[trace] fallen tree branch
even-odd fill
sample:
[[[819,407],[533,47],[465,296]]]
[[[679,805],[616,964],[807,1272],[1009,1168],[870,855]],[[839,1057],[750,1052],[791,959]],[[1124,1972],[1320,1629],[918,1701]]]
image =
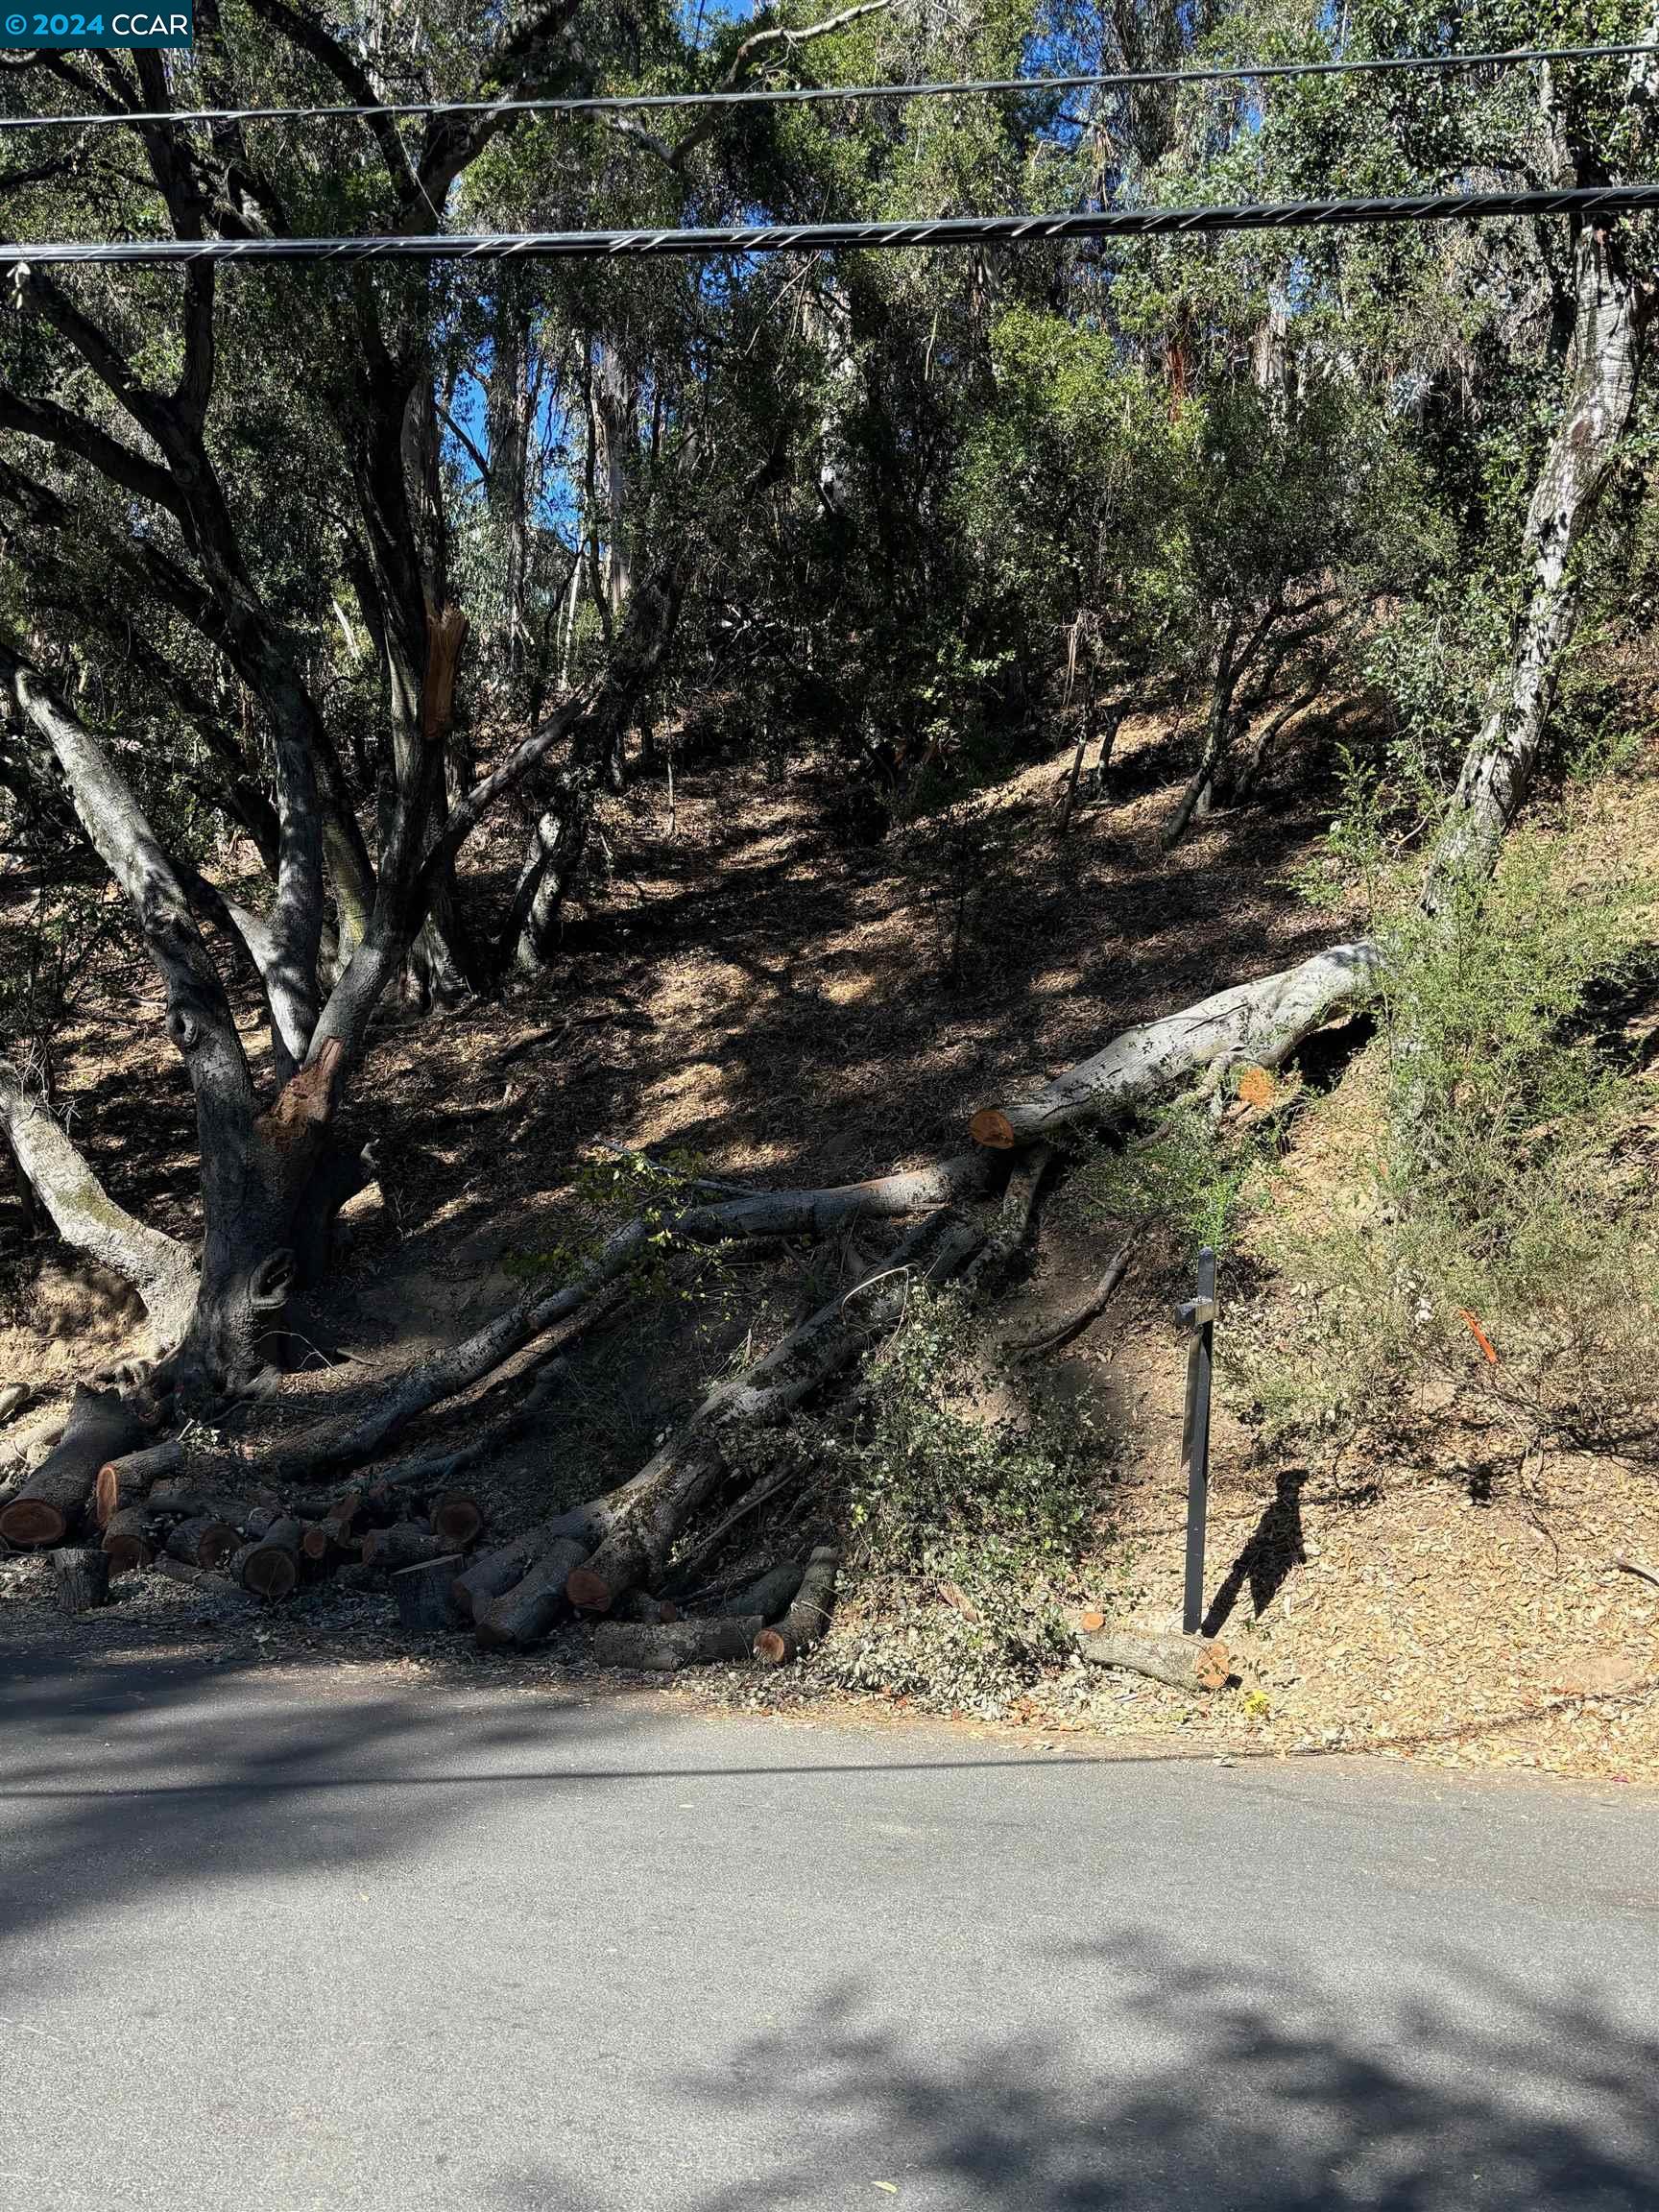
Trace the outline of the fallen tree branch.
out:
[[[1134,1250],[1132,1238],[1114,1257],[1085,1300],[1056,1327],[1039,1336],[1018,1342],[1011,1347],[1016,1357],[1022,1360],[1040,1358],[1072,1341],[1102,1312],[1124,1278]]]
[[[1215,994],[1191,1008],[1121,1033],[1097,1054],[1046,1084],[1023,1100],[978,1110],[969,1129],[975,1143],[999,1151],[1030,1143],[1080,1120],[1117,1118],[1184,1080],[1207,1071],[1217,1076],[1238,1065],[1278,1066],[1315,1031],[1367,998],[1381,975],[1382,953],[1376,942],[1365,940],[1326,949],[1287,971]]]

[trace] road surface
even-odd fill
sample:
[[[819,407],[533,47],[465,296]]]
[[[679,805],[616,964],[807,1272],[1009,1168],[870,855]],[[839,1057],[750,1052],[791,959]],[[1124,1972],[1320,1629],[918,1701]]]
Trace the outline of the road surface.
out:
[[[375,1683],[363,1673],[240,1674],[189,1658],[0,1651],[0,2204],[32,2212],[763,2212],[824,2207],[1244,2212],[1353,2206],[1398,2212],[1659,2207],[1659,1804],[1646,1791],[1435,1780],[1399,1767],[1143,1762],[1048,1755],[941,1729],[831,1727],[685,1714],[659,1696],[564,1701],[513,1689]]]

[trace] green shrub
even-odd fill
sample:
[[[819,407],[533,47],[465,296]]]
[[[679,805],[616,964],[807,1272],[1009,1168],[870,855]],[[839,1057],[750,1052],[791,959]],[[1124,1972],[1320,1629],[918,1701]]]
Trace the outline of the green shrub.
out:
[[[1038,1402],[1012,1374],[986,1374],[979,1328],[959,1292],[921,1292],[912,1298],[902,1325],[867,1367],[850,1421],[805,1423],[771,1447],[805,1455],[835,1489],[867,1577],[924,1586],[904,1630],[831,1658],[857,1686],[936,1694],[947,1680],[955,1695],[1022,1677],[1070,1648],[1061,1604],[1096,1526],[1099,1448],[1085,1416]]]
[[[1629,886],[1570,882],[1561,851],[1536,838],[1514,840],[1496,881],[1467,885],[1448,912],[1432,921],[1410,909],[1384,925],[1385,965],[1376,1062],[1376,1141],[1322,1223],[1270,1226],[1262,1243],[1289,1285],[1291,1314],[1262,1312],[1234,1333],[1235,1373],[1270,1436],[1312,1427],[1391,1426],[1470,1389],[1530,1440],[1610,1438],[1628,1431],[1649,1404],[1657,1228],[1649,1182],[1627,1144],[1641,1098],[1614,1046],[1595,1032],[1594,1001],[1643,950]]]

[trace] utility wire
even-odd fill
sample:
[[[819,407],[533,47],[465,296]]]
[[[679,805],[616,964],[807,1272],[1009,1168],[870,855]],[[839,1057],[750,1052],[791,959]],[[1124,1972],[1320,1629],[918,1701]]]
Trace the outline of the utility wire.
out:
[[[1469,192],[1328,201],[1302,201],[858,223],[784,224],[749,227],[437,235],[61,242],[32,245],[0,242],[0,263],[24,288],[32,266],[70,264],[154,265],[393,260],[419,262],[674,255],[702,258],[805,252],[1021,244],[1034,241],[1157,236],[1315,227],[1351,227],[1429,221],[1466,221],[1527,215],[1608,216],[1659,208],[1659,183],[1618,183],[1595,187]]]
[[[52,127],[88,130],[134,126],[156,127],[337,119],[610,113],[663,109],[735,108],[777,105],[1133,88],[1412,71],[1457,71],[1537,62],[1623,60],[1659,53],[1655,41],[1623,44],[1523,48],[1478,52],[1276,63],[1250,62],[1179,69],[841,86],[762,87],[716,91],[400,102],[180,110],[106,110],[75,114],[0,115],[0,132]]]

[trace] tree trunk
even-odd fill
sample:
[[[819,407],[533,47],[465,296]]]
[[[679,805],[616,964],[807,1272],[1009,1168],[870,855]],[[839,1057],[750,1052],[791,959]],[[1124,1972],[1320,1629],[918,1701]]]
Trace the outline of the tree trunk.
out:
[[[972,1118],[971,1135],[981,1145],[1005,1150],[1054,1134],[1076,1121],[1115,1119],[1179,1083],[1203,1074],[1218,1078],[1236,1065],[1278,1066],[1314,1032],[1368,996],[1381,974],[1382,951],[1369,940],[1328,948],[1290,970],[1222,992],[1185,1011],[1123,1032],[1094,1056],[1040,1088],[1023,1101],[982,1109]]]
[[[1526,584],[1503,676],[1495,687],[1480,733],[1466,757],[1449,815],[1432,853],[1425,896],[1428,911],[1439,911],[1468,878],[1490,874],[1503,834],[1529,789],[1567,650],[1576,628],[1580,595],[1571,558],[1599,504],[1633,414],[1645,346],[1647,307],[1615,231],[1586,225],[1578,229],[1574,251],[1575,319],[1566,408],[1547,452],[1529,504],[1524,539]]]
[[[370,1530],[363,1540],[362,1558],[364,1566],[391,1570],[429,1563],[452,1549],[424,1523],[398,1522],[386,1528]]]
[[[19,1169],[65,1241],[132,1282],[144,1305],[158,1354],[171,1352],[182,1339],[190,1320],[196,1294],[196,1267],[187,1250],[177,1240],[143,1224],[112,1201],[47,1105],[11,1065],[0,1060],[0,1123]]]
[[[78,1385],[62,1438],[0,1513],[0,1537],[19,1550],[60,1545],[78,1528],[104,1461],[132,1449],[143,1433],[141,1422],[118,1395]]]
[[[461,1563],[460,1555],[451,1553],[399,1570],[391,1576],[389,1586],[397,1605],[399,1626],[417,1634],[436,1634],[460,1626],[450,1599]]]

